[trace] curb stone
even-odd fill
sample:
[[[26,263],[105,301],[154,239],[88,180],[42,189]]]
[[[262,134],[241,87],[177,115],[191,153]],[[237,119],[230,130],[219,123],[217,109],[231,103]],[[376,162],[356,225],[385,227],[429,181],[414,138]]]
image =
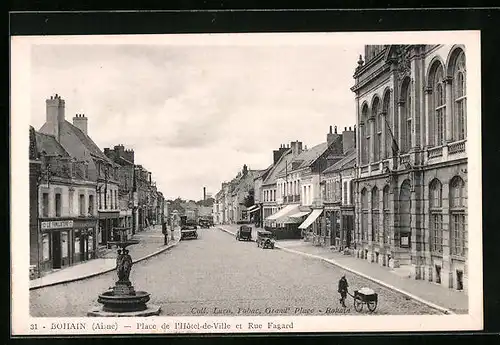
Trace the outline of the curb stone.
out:
[[[288,252],[305,256],[323,261],[333,265],[369,280],[373,281],[375,283],[385,287],[402,294],[408,297],[428,306],[445,314],[451,315],[455,314],[450,310],[423,299],[417,296],[382,281],[360,272],[356,271],[333,260],[322,257],[318,255],[311,254],[283,247],[277,244],[276,243],[275,248]],[[221,230],[227,233],[234,235],[234,233],[228,230],[221,227],[217,227]]]
[[[34,286],[29,288],[30,291],[52,286],[64,284],[95,277],[99,275],[105,274],[116,270],[116,267],[103,270],[97,272],[82,276],[61,281]],[[167,245],[167,246],[138,259],[132,261],[132,264],[138,263],[159,254],[176,246],[179,242],[179,240],[175,240],[173,244]]]

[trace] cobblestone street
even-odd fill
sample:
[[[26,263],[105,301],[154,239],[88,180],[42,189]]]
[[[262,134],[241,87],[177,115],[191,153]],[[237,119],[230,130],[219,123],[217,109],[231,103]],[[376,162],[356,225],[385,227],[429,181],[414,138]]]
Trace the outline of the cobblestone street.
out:
[[[298,315],[357,314],[353,307],[351,297],[347,302],[348,309],[340,308],[337,290],[338,279],[345,273],[350,285],[349,292],[366,286],[375,290],[380,296],[376,314],[440,314],[435,310],[400,294],[326,263],[313,259],[280,250],[265,250],[258,248],[254,242],[236,241],[234,237],[215,228],[199,230],[199,239],[181,241],[176,247],[134,265],[130,278],[137,291],[143,290],[151,293],[151,303],[162,306],[162,315],[200,316],[205,315]],[[41,317],[84,317],[90,308],[97,305],[97,296],[115,283],[115,272],[110,272],[99,276],[75,282],[30,291],[31,315]],[[365,306],[362,313],[368,313]]]

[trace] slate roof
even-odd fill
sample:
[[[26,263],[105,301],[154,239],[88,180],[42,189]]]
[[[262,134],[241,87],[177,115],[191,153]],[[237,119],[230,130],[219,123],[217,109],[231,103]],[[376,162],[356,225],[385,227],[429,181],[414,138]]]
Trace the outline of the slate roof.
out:
[[[355,149],[351,149],[351,150],[347,152],[346,156],[328,168],[323,171],[323,174],[325,174],[338,171],[343,169],[350,168],[355,166],[356,156],[356,151]]]
[[[263,185],[266,185],[275,182],[281,170],[282,171],[285,167],[287,163],[288,165],[290,161],[292,161],[293,157],[291,154],[291,149],[289,149],[289,150],[283,153],[283,154],[278,161],[271,169],[271,170],[265,180],[263,181]]]
[[[63,157],[70,157],[69,153],[58,143],[54,136],[49,135],[38,132],[35,131],[36,143],[37,148],[38,152],[44,152],[49,155],[59,155]]]
[[[85,147],[90,151],[90,153],[97,157],[102,159],[107,162],[113,164],[112,160],[109,159],[101,150],[90,137],[86,135],[78,128],[67,121],[63,121],[61,128],[64,131],[70,131],[74,133]]]

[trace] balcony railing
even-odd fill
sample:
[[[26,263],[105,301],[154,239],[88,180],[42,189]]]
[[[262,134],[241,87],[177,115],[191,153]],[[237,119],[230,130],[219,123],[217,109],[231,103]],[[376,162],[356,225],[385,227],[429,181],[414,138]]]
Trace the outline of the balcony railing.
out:
[[[299,195],[294,195],[293,197],[293,201],[296,202],[300,202],[301,198],[301,196]]]
[[[410,163],[410,155],[408,154],[404,155],[401,155],[400,158],[400,165],[401,165],[405,164]]]
[[[362,166],[361,169],[361,171],[362,175],[364,173],[368,173],[369,169],[369,167],[367,164],[366,166]]]
[[[465,140],[461,141],[455,142],[454,143],[450,143],[448,146],[448,154],[454,154],[462,152],[465,152]]]
[[[384,170],[389,168],[389,162],[388,161],[384,161],[383,164],[383,168]]]
[[[378,171],[380,167],[379,163],[372,163],[371,166],[371,171]]]
[[[434,158],[443,156],[443,147],[441,146],[437,146],[439,147],[433,147],[428,149],[428,158]]]

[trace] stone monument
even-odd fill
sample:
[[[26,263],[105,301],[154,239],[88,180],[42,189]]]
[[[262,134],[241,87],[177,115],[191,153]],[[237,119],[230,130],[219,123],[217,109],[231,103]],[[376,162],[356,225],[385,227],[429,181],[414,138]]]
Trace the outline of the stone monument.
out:
[[[118,278],[113,287],[98,296],[98,302],[103,305],[92,309],[88,312],[88,316],[105,317],[134,317],[159,315],[162,307],[146,304],[150,299],[150,294],[144,291],[136,291],[129,279],[130,273],[133,263],[131,256],[126,248],[131,245],[138,244],[140,241],[127,238],[127,230],[130,228],[113,228],[119,232],[119,241],[110,241],[109,244],[118,246],[118,255],[116,261],[116,270]]]

